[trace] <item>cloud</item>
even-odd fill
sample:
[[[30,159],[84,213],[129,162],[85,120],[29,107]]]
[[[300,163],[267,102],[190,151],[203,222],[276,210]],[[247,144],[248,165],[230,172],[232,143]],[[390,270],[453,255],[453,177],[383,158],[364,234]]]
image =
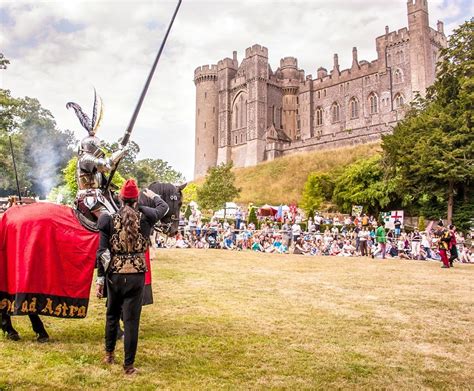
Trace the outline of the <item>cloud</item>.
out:
[[[407,26],[405,1],[354,0],[272,1],[234,1],[228,0],[214,1],[188,0],[183,2],[135,126],[132,137],[141,147],[140,158],[151,157],[166,160],[189,179],[193,177],[194,157],[195,90],[192,78],[194,70],[199,65],[214,63],[225,57],[232,57],[232,51],[237,49],[240,62],[246,48],[258,42],[269,49],[270,65],[275,71],[281,57],[295,56],[306,73],[315,75],[318,67],[332,68],[333,53],[338,53],[341,68],[350,67],[352,46],[358,46],[360,59],[372,60],[376,58],[375,37],[384,34],[385,24],[393,30]],[[105,116],[99,136],[109,141],[117,140],[123,133],[128,124],[175,7],[175,1],[128,0],[116,1],[34,1],[13,0],[1,2],[0,11],[1,28],[0,47],[12,64],[1,75],[2,88],[11,89],[14,96],[29,96],[38,98],[43,106],[51,110],[60,128],[74,130],[79,139],[86,135],[73,114],[65,109],[66,102],[75,101],[90,113],[94,86],[105,102]],[[447,18],[446,33],[468,18],[466,0],[430,0],[431,25],[438,19]]]

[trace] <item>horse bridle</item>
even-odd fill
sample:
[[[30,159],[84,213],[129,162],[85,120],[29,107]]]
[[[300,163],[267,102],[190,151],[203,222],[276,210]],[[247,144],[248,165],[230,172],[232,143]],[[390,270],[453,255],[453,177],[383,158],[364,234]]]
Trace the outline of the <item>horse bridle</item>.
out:
[[[179,223],[179,218],[178,216],[177,218],[175,214],[173,214],[169,217],[170,221],[166,223],[163,223],[160,221],[155,224],[154,229],[155,231],[160,232],[166,235],[167,236],[170,231],[172,226],[176,221]],[[173,202],[173,207],[175,207],[174,202],[178,201],[178,194],[174,194],[169,196],[169,200]],[[164,197],[160,195],[165,201]],[[177,208],[173,208],[174,211]],[[178,212],[179,214],[179,209]]]

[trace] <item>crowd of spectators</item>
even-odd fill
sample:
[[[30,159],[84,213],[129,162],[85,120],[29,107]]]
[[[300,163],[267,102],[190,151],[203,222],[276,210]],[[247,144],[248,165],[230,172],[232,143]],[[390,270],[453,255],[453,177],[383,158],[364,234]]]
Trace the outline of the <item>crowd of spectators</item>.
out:
[[[377,223],[373,217],[365,216],[354,222],[350,217],[340,219],[333,219],[331,225],[327,225],[327,220],[317,215],[314,220],[309,218],[303,230],[300,219],[296,215],[293,222],[286,220],[282,225],[275,222],[262,223],[258,230],[252,222],[248,224],[244,221],[239,219],[234,222],[225,221],[221,223],[216,218],[205,224],[195,223],[183,225],[176,238],[166,240],[157,235],[156,247],[196,248],[201,249],[218,249],[238,251],[250,251],[285,254],[291,253],[309,256],[338,256],[342,257],[365,256],[375,258],[380,257],[423,260],[440,260],[437,243],[440,239],[432,232],[421,232],[416,229],[412,232],[405,232],[396,224],[394,230],[386,230],[386,241],[384,249],[376,238]],[[468,263],[474,262],[474,257],[470,239],[466,242],[462,233],[455,233],[459,257],[456,261]]]

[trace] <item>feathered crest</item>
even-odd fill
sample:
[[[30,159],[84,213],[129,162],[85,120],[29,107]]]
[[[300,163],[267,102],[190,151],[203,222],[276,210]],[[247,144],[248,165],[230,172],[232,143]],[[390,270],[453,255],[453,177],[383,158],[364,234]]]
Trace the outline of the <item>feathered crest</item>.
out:
[[[94,136],[102,120],[103,116],[103,108],[102,99],[97,94],[94,88],[94,100],[92,121],[77,103],[69,102],[65,105],[67,109],[73,108],[82,126],[86,129],[90,136]],[[98,117],[97,114],[100,105],[100,110]]]

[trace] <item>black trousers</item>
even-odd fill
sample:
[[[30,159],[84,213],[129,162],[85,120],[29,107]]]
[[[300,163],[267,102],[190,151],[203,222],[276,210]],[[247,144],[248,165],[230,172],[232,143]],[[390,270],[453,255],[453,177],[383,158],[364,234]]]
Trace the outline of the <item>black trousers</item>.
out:
[[[124,365],[133,365],[137,349],[140,317],[141,313],[145,278],[145,273],[125,274],[115,273],[107,276],[107,305],[106,318],[105,341],[105,347],[107,352],[113,352],[115,349],[119,320],[122,312],[124,325],[124,349],[125,353],[124,360]]]
[[[30,314],[28,315],[32,325],[33,331],[38,334],[46,333],[43,323],[40,318],[38,314]],[[4,313],[0,314],[1,322],[1,327],[4,332],[7,333],[13,332],[16,333],[16,331],[13,326],[11,320],[11,315]]]

